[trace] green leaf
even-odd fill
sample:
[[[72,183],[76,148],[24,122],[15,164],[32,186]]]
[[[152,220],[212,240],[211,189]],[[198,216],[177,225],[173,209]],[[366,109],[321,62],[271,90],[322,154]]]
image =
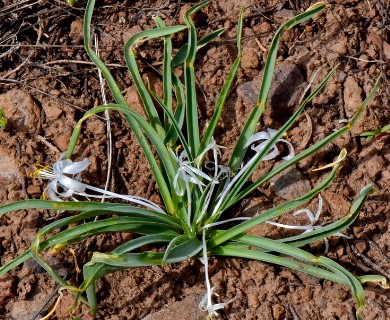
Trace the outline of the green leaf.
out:
[[[186,117],[188,141],[193,159],[198,154],[200,142],[198,119],[198,111],[196,95],[196,86],[194,65],[197,48],[197,37],[194,23],[191,16],[206,5],[211,1],[207,0],[199,3],[187,10],[184,15],[184,21],[188,28],[188,48],[186,58],[184,71],[185,85],[186,109]]]
[[[174,69],[185,63],[186,58],[188,49],[188,44],[184,44],[178,51],[172,60],[171,65],[172,65],[172,69]],[[226,29],[225,28],[221,28],[212,32],[197,42],[197,51],[201,48],[205,46],[216,38],[220,36]]]
[[[222,112],[222,109],[228,97],[236,76],[241,60],[241,44],[242,32],[243,20],[244,6],[242,6],[239,17],[238,21],[237,30],[237,49],[238,51],[237,56],[230,70],[225,83],[222,89],[216,104],[214,113],[209,123],[206,131],[203,138],[200,146],[199,151],[202,152],[210,142],[211,138],[213,137],[214,133]]]
[[[230,160],[229,165],[232,171],[236,171],[240,166],[245,153],[246,148],[244,147],[249,138],[253,135],[259,119],[266,107],[266,103],[271,85],[274,72],[280,38],[284,31],[288,30],[301,23],[313,17],[324,10],[326,8],[326,4],[320,2],[310,7],[304,12],[291,19],[279,27],[275,34],[270,47],[267,57],[260,89],[260,91],[257,103],[247,121],[243,130],[240,135]]]
[[[151,39],[168,36],[174,33],[184,30],[187,26],[182,26],[174,26],[162,28],[146,30],[138,33],[133,36],[126,42],[124,51],[125,53],[125,60],[143,104],[151,125],[154,128],[161,139],[165,139],[165,132],[160,120],[152,99],[143,81],[138,69],[133,48],[137,44]],[[165,81],[167,80],[166,75],[164,73]],[[167,92],[163,93],[167,95]]]
[[[292,159],[288,160],[269,172],[242,191],[226,204],[223,209],[225,210],[231,206],[235,203],[242,199],[251,192],[276,175],[296,163],[309,156],[330,143],[350,130],[353,126],[359,117],[372,99],[379,87],[381,79],[379,76],[374,86],[369,93],[366,98],[358,108],[358,110],[352,118],[348,125],[332,133],[312,146],[307,149],[303,151]]]
[[[91,260],[92,263],[102,263],[116,267],[133,267],[144,266],[161,265],[163,261],[164,253],[157,252],[129,253],[120,254],[95,252]],[[169,256],[166,261],[168,263],[173,263],[182,261],[195,256],[202,250],[202,243],[195,235],[187,241],[173,248]]]
[[[166,183],[155,158],[154,159],[154,154],[147,141],[136,120],[132,117],[125,114],[125,118],[143,150],[155,178],[160,189],[163,200],[166,208],[169,213],[172,214],[178,210],[170,197]],[[95,3],[95,0],[89,0],[85,9],[84,26],[84,45],[87,52],[91,59],[97,66],[104,76],[117,104],[122,105],[127,105],[126,101],[121,92],[112,75],[108,69],[93,50],[90,43],[91,27],[92,16]],[[76,126],[71,137],[68,150],[65,156],[65,159],[70,158],[76,145],[81,129],[81,121]],[[136,63],[135,66],[137,68]]]
[[[220,246],[214,248],[210,251],[210,255],[235,257],[252,259],[261,261],[282,266],[308,274],[317,277],[325,279],[343,284],[347,284],[347,280],[343,277],[341,277],[333,272],[314,266],[308,263],[305,263],[290,259],[282,257],[277,255],[259,251],[241,248],[237,248],[229,244],[226,245]]]
[[[339,164],[336,164],[333,168],[329,175],[317,186],[302,196],[296,199],[292,200],[280,205],[265,211],[265,212],[251,219],[241,223],[227,230],[222,234],[216,236],[209,240],[207,246],[208,248],[212,248],[225,242],[255,226],[265,222],[271,219],[286,213],[293,210],[307,202],[315,196],[320,192],[324,190],[333,180],[336,174]]]

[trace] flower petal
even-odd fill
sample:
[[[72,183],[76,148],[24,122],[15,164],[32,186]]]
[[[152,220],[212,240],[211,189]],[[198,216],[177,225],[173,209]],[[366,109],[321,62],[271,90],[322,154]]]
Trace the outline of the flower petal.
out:
[[[286,143],[289,149],[289,154],[286,156],[282,158],[287,161],[288,160],[292,159],[295,155],[295,153],[294,148],[290,142],[284,139],[280,139],[276,142],[282,142]]]
[[[66,163],[63,167],[62,172],[64,174],[78,174],[82,172],[87,169],[90,164],[90,161],[86,158],[81,161],[75,162],[70,161],[72,162],[70,164]],[[65,161],[67,160],[62,160]]]
[[[265,131],[261,131],[257,133],[256,133],[249,138],[244,146],[244,148],[246,148],[255,142],[259,141],[260,140],[266,140],[270,139],[270,135],[266,132]]]

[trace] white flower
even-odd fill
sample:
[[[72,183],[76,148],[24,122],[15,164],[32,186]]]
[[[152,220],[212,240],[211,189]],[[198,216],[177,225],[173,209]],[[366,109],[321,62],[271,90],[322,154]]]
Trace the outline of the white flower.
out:
[[[116,198],[121,199],[141,205],[147,208],[162,213],[166,213],[154,203],[142,197],[127,195],[123,195],[119,194],[95,187],[91,186],[80,181],[82,172],[87,169],[90,164],[89,160],[86,158],[81,161],[74,162],[69,159],[62,160],[66,153],[67,152],[61,154],[60,158],[54,163],[52,167],[39,167],[31,176],[47,179],[51,181],[45,190],[50,199],[58,201],[62,201],[62,198],[72,197],[76,195],[92,198]],[[87,189],[96,193],[97,194],[86,193]]]
[[[170,149],[170,154],[177,163],[179,167],[173,182],[174,189],[177,195],[182,196],[184,192],[179,183],[179,178],[185,182],[186,186],[190,183],[197,185],[202,192],[205,185],[201,180],[201,178],[211,181],[213,179],[199,169],[193,166],[191,161],[188,160],[188,156],[186,151],[184,149],[179,155],[171,150]]]
[[[287,229],[302,230],[304,230],[304,233],[314,231],[312,230],[317,229],[322,226],[315,226],[318,222],[320,214],[321,214],[323,201],[321,196],[319,193],[319,202],[317,211],[315,215],[308,209],[302,209],[297,211],[293,213],[293,216],[296,216],[302,213],[304,213],[308,216],[310,223],[306,225],[301,226],[293,225],[287,225],[270,221],[267,221],[267,223],[273,225]]]
[[[199,308],[203,311],[207,311],[210,319],[213,316],[218,316],[217,310],[223,309],[225,306],[235,300],[234,298],[224,303],[219,303],[213,304],[212,296],[214,295],[218,297],[218,294],[215,293],[215,287],[211,287],[209,278],[208,269],[208,261],[206,241],[205,232],[206,234],[206,228],[203,228],[202,238],[203,256],[201,261],[203,262],[205,271],[205,276],[206,290],[207,290],[205,294],[202,298],[199,304]]]
[[[206,293],[202,298],[199,304],[199,308],[203,311],[207,311],[208,313],[209,318],[212,318],[212,316],[218,316],[217,310],[223,309],[226,305],[234,301],[235,299],[236,298],[231,299],[228,301],[224,303],[217,303],[213,304],[211,301],[209,304],[210,297],[213,295],[218,297],[219,295],[218,294],[214,292],[216,287],[212,287],[209,292]]]
[[[249,138],[245,145],[245,149],[246,148],[251,145],[252,150],[256,151],[257,153],[261,152],[269,141],[271,139],[277,134],[277,130],[268,128],[267,130],[256,133]],[[292,159],[295,155],[294,149],[291,143],[284,139],[279,139],[275,142],[282,142],[288,145],[289,150],[289,154],[282,159],[287,160]],[[279,155],[279,151],[275,144],[267,155],[264,156],[263,160],[269,160],[274,158]],[[258,141],[262,141],[261,143],[255,146],[254,143]]]

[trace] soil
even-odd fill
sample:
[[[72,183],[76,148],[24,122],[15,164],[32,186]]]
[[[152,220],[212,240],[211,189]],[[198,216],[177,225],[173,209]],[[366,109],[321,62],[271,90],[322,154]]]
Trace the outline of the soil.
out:
[[[244,200],[236,214],[252,215],[287,199],[291,199],[310,189],[324,175],[310,170],[331,162],[342,148],[348,149],[348,157],[334,182],[322,195],[324,200],[322,221],[331,221],[347,214],[350,206],[364,185],[372,183],[377,190],[366,202],[359,218],[345,233],[353,239],[332,238],[327,256],[339,262],[355,275],[380,274],[390,279],[390,159],[389,134],[367,142],[359,133],[377,129],[390,123],[390,9],[388,0],[330,0],[326,11],[313,19],[286,32],[281,39],[277,68],[267,110],[258,128],[278,128],[291,115],[311,77],[319,69],[319,80],[338,62],[339,68],[319,96],[309,106],[287,135],[297,153],[344,125],[339,120],[350,118],[372,87],[381,69],[384,78],[381,88],[358,124],[352,131],[299,164],[283,176],[279,176]],[[0,6],[0,103],[10,124],[0,132],[0,204],[28,198],[40,198],[47,182],[29,178],[35,163],[51,164],[65,151],[73,128],[85,111],[102,102],[97,70],[88,58],[82,46],[82,22],[85,5],[83,0],[73,8],[61,1],[4,0]],[[211,258],[210,263],[211,279],[221,302],[234,299],[220,314],[220,319],[355,319],[355,304],[347,287],[260,262],[237,259]],[[196,307],[205,291],[203,265],[195,259],[168,266],[132,269],[107,275],[98,284],[99,309],[97,319],[203,319],[207,316]],[[215,137],[218,143],[227,147],[224,156],[226,160],[256,100],[268,47],[277,26],[312,5],[311,1],[252,0],[246,2],[242,62],[235,86],[226,105]],[[141,106],[123,58],[123,42],[138,31],[154,27],[153,16],[158,14],[170,25],[178,23],[183,12],[196,2],[165,0],[119,1],[104,0],[97,3],[93,20],[93,29],[99,40],[100,56],[108,65],[133,108],[140,111]],[[237,51],[235,41],[236,23],[242,1],[214,1],[196,16],[200,36],[221,27],[228,29],[220,38],[200,50],[195,63],[199,98],[199,117],[202,131],[212,114],[214,105]],[[21,320],[40,318],[53,308],[58,289],[55,282],[32,260],[0,278],[0,318]],[[147,197],[156,202],[160,200],[154,180],[137,143],[120,116],[111,113],[112,134],[114,143],[110,190]],[[0,219],[0,252],[2,265],[25,252],[38,229],[66,213],[30,210],[10,213]],[[96,117],[88,121],[76,151],[76,159],[88,157],[92,164],[84,177],[84,182],[103,187],[108,173],[105,119]],[[140,47],[138,56],[141,73],[149,78],[156,91],[161,91],[160,69],[162,58],[162,42],[154,41]],[[374,285],[364,285],[367,299],[363,319],[390,319],[390,291]],[[108,251],[129,236],[109,234],[85,241],[75,248],[80,263],[87,261],[93,251]],[[58,272],[71,281],[78,281],[72,274],[72,255],[65,253],[57,257],[46,256]],[[72,295],[65,294],[51,319],[69,319],[67,309],[72,303]],[[285,235],[287,231],[271,226],[254,228],[251,233],[274,237]],[[253,179],[276,166],[277,160],[264,163],[254,174]],[[306,248],[316,255],[324,254],[324,245],[322,241]],[[303,216],[279,218],[280,223],[305,223]],[[185,41],[185,33],[173,37],[174,47],[179,48]],[[76,312],[84,319],[91,319],[86,307],[80,306]],[[313,211],[317,209],[317,199],[308,204]]]

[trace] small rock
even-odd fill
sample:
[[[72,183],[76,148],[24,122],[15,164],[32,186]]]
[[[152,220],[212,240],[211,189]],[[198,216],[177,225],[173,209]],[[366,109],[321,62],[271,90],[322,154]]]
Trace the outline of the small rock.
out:
[[[306,47],[302,45],[298,45],[293,48],[293,56],[289,57],[288,59],[294,62],[303,67],[306,67],[309,63],[311,59],[313,56],[313,52],[311,51]]]
[[[363,253],[367,250],[368,246],[367,247],[367,242],[365,241],[359,241],[359,242],[355,244],[355,247],[358,252]]]
[[[89,171],[92,173],[97,173],[99,168],[97,160],[95,156],[91,156],[87,158],[90,162]]]
[[[321,193],[321,194],[324,200],[328,203],[330,207],[330,211],[334,214],[338,214],[342,217],[348,214],[350,209],[350,203],[341,195],[337,193],[326,190],[322,192]]]
[[[271,31],[272,29],[272,25],[266,21],[265,21],[261,23],[260,24],[258,28],[258,32],[261,33],[266,33]]]
[[[350,118],[354,115],[362,101],[362,90],[359,85],[358,80],[353,76],[348,76],[345,81],[344,84],[344,106],[347,117]]]
[[[270,125],[268,117],[272,119],[283,119],[288,113],[286,109],[290,109],[296,107],[306,85],[304,77],[298,66],[289,61],[284,61],[276,66],[274,77],[269,94],[267,108],[265,112],[266,117],[264,118],[266,127]],[[243,102],[251,107],[257,103],[262,74],[260,76],[251,81],[246,82],[240,85],[237,89],[238,96],[242,98]]]
[[[22,227],[28,229],[33,229],[37,228],[40,218],[40,214],[36,211],[29,211],[28,215],[24,218],[22,223]]]
[[[285,313],[285,309],[281,304],[277,304],[272,306],[272,311],[273,317],[275,320],[279,320],[282,319]]]
[[[54,106],[45,106],[44,109],[45,114],[46,118],[48,121],[52,121],[58,119],[61,115],[63,111],[59,108]]]
[[[302,195],[307,192],[311,189],[310,182],[300,171],[293,167],[277,175],[270,180],[272,189],[274,193],[278,196],[283,198],[287,200],[291,200],[296,198]]]
[[[360,0],[334,0],[334,3],[341,4],[355,3],[359,1]]]
[[[342,257],[343,257],[345,251],[344,250],[344,246],[339,246],[336,250],[337,255],[339,259]]]
[[[27,187],[27,191],[28,195],[40,195],[42,193],[41,188],[39,185],[34,185],[32,184]]]
[[[368,37],[367,41],[373,43],[381,50],[383,46],[383,52],[386,58],[390,60],[390,44],[384,41],[382,43],[382,37],[381,37],[377,34],[375,32],[371,32],[369,36]]]
[[[160,320],[164,319],[187,320],[189,319],[194,320],[205,320],[205,312],[201,311],[198,306],[199,302],[200,302],[201,298],[200,296],[189,296],[180,301],[169,304],[163,309],[155,313],[149,315],[142,320]]]
[[[130,108],[138,113],[146,119],[146,113],[143,107],[143,105],[135,85],[132,85],[132,86],[127,89],[126,89],[124,97],[125,97],[127,103]]]
[[[312,298],[312,292],[310,287],[306,287],[302,290],[301,294],[302,300],[306,302],[311,300]]]
[[[274,13],[274,19],[277,24],[281,24],[295,17],[295,14],[293,10],[283,9]]]
[[[61,95],[61,91],[60,91],[56,89],[53,89],[49,91],[49,94],[53,96],[57,97]]]
[[[5,93],[0,95],[0,107],[4,109],[5,116],[12,127],[16,130],[22,132],[31,134],[35,134],[39,131],[41,126],[40,115],[40,110],[33,98],[30,94],[22,90],[17,89],[13,89]]]
[[[19,168],[18,162],[17,161],[14,157],[10,155],[8,150],[7,149],[0,146],[0,184],[5,185],[7,185],[11,183],[21,183],[23,179],[23,176]]]
[[[135,85],[133,85],[126,90],[125,97],[126,101],[130,108],[138,113],[145,118],[147,117],[144,107]],[[161,80],[157,77],[151,73],[146,73],[142,75],[143,82],[145,83],[149,82],[152,91],[155,92],[158,97],[162,99],[163,95],[163,85]],[[159,106],[155,105],[158,112],[163,110]]]
[[[83,33],[83,19],[79,18],[71,22],[69,35],[72,39],[72,41],[75,45],[76,44],[82,43],[84,38]]]
[[[37,277],[35,274],[31,274],[33,275],[30,275],[21,279],[18,284],[17,293],[19,300],[25,300],[27,297],[33,290],[37,281]]]
[[[343,38],[338,38],[336,43],[331,46],[330,49],[332,51],[335,53],[336,53],[341,56],[346,54],[347,52],[347,38],[345,37],[341,37]]]
[[[13,296],[13,289],[15,282],[16,279],[12,276],[8,274],[3,274],[5,275],[0,276],[0,306],[4,305],[7,301],[7,300]]]
[[[61,152],[63,152],[67,151],[70,139],[70,135],[65,133],[64,133],[57,135],[53,140],[54,144],[59,148]]]
[[[103,135],[104,135],[106,130],[105,123],[99,119],[97,118],[91,118],[87,120],[87,125],[86,123],[87,130],[88,132],[93,134],[94,136]]]
[[[244,48],[241,62],[241,66],[245,69],[255,69],[259,67],[259,57],[256,49],[250,48],[246,49],[245,50]]]

